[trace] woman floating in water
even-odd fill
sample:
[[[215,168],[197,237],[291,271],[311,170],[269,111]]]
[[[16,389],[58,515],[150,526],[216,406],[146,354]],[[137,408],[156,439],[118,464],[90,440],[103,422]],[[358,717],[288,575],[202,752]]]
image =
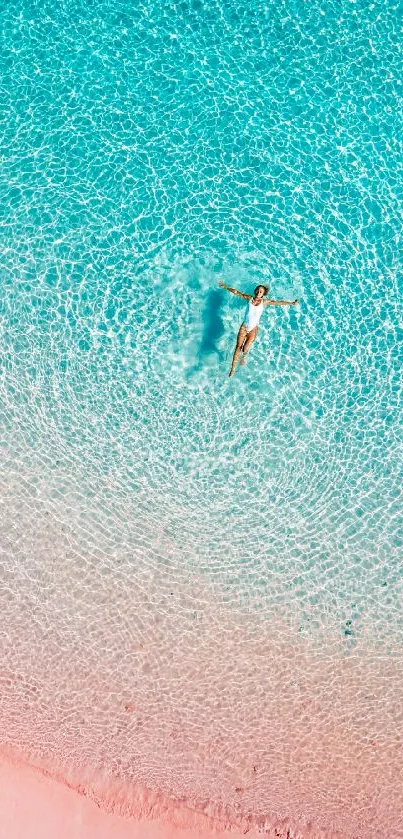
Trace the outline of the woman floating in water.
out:
[[[265,299],[268,293],[268,287],[259,284],[255,289],[253,296],[243,293],[220,282],[218,286],[248,301],[243,323],[241,325],[238,333],[237,342],[234,353],[229,378],[234,374],[240,353],[242,352],[241,365],[245,364],[245,359],[248,352],[257,335],[259,322],[264,306],[272,305],[276,306],[290,305],[294,305],[298,302],[297,299],[292,301]]]

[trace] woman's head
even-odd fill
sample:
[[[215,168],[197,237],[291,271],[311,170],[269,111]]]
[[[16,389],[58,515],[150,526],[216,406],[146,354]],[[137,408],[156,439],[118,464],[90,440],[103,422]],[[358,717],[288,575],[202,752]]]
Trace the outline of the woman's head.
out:
[[[267,286],[261,285],[257,285],[254,291],[254,298],[257,299],[261,299],[266,296],[267,296],[269,290]]]

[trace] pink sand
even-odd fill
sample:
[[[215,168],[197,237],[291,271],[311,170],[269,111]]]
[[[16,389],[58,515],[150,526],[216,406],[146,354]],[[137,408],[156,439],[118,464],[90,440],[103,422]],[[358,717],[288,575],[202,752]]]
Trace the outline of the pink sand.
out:
[[[338,831],[323,832],[308,824],[303,831],[286,820],[278,821],[276,825],[266,822],[259,830],[245,827],[239,830],[219,819],[208,818],[203,814],[189,811],[186,807],[159,798],[156,808],[160,816],[158,820],[128,818],[106,811],[85,794],[79,793],[68,785],[52,778],[45,772],[27,765],[17,759],[10,761],[0,756],[0,839],[227,839],[242,839],[246,835],[251,839],[259,839],[262,835],[267,839],[344,839]],[[183,827],[188,823],[193,823],[193,828]]]
[[[197,839],[202,833],[190,830],[178,830],[172,825],[147,821],[138,822],[105,812],[89,799],[64,785],[27,766],[18,766],[2,762],[0,766],[0,839],[63,839],[134,839],[172,839],[179,834],[182,839]],[[238,839],[242,834],[233,834]]]
[[[0,758],[0,839],[66,839],[197,839],[225,836],[218,823],[208,829],[201,816],[199,829],[187,829],[176,826],[167,820],[135,820],[106,812],[90,799],[41,772],[21,763],[11,763]],[[296,835],[285,825],[275,830],[266,832],[266,837],[283,837],[289,839]],[[243,839],[245,833],[233,830],[230,834],[231,839]],[[249,831],[249,837],[256,837],[256,831]]]

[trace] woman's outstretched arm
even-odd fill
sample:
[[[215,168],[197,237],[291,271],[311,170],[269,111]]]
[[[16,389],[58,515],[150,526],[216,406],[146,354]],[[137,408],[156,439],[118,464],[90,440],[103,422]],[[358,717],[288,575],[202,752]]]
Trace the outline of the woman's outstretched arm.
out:
[[[298,303],[298,299],[292,300],[294,301],[282,300],[277,300],[267,299],[263,301],[264,305],[284,306],[285,305],[295,305]]]
[[[219,286],[224,289],[234,294],[235,295],[245,299],[251,299],[251,295],[246,294],[241,292],[238,290],[231,287],[229,287],[222,282],[219,282]]]

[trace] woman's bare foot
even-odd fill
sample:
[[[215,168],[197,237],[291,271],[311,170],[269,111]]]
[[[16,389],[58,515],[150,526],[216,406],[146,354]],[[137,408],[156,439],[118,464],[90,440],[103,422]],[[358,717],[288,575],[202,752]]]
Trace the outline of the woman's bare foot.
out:
[[[240,361],[240,366],[244,366],[246,359],[246,354],[242,353]]]
[[[235,367],[233,366],[232,365],[229,375],[230,378],[234,375],[235,371]]]

